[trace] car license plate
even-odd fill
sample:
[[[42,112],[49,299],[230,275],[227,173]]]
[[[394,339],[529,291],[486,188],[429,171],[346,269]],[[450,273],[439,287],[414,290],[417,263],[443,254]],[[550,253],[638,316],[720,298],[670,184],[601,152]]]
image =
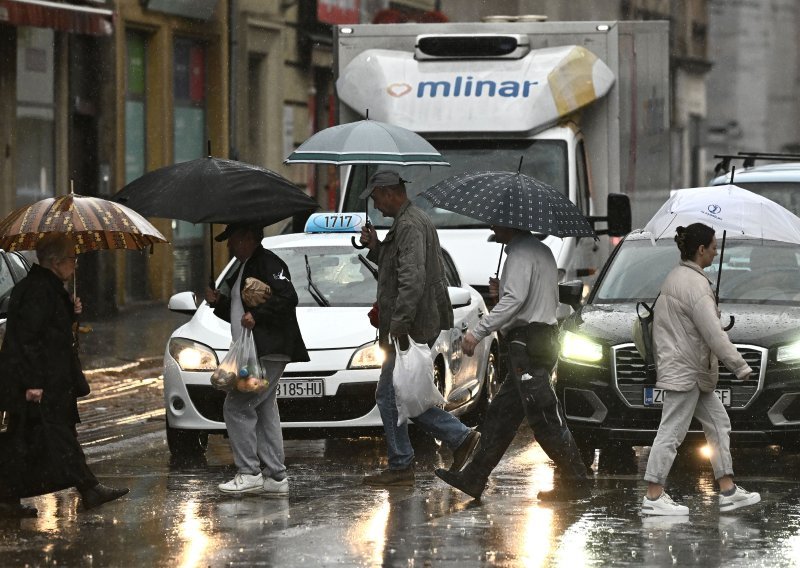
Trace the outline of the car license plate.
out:
[[[644,406],[658,406],[663,404],[665,390],[652,387],[644,387]],[[724,406],[731,406],[731,389],[715,389],[715,393],[722,402]]]
[[[321,379],[281,379],[278,384],[277,393],[277,398],[294,398],[317,397],[322,397],[324,393],[324,381]]]

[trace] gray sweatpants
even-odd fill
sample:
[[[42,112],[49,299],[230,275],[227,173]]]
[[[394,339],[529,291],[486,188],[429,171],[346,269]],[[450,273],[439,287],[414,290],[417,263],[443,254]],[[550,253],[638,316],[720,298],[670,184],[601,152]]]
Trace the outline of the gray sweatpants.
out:
[[[714,392],[704,393],[697,387],[689,391],[669,391],[665,393],[660,425],[651,449],[644,478],[648,482],[664,485],[676,455],[678,446],[682,443],[689,428],[693,416],[701,423],[708,444],[711,450],[710,459],[716,480],[727,475],[733,475],[730,441],[731,422],[723,404]]]
[[[283,442],[279,413],[276,399],[278,382],[286,365],[284,361],[267,360],[262,358],[260,362],[270,385],[263,391],[254,393],[234,391],[228,392],[223,405],[223,413],[235,464],[239,473],[254,475],[262,471],[265,477],[270,477],[279,481],[286,477]]]

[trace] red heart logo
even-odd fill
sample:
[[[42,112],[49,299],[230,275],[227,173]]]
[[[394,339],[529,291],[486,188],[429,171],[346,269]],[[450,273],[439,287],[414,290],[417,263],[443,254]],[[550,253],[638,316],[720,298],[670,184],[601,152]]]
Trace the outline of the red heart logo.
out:
[[[401,97],[409,93],[412,89],[411,85],[404,83],[393,83],[388,86],[386,90],[389,95],[395,97]]]

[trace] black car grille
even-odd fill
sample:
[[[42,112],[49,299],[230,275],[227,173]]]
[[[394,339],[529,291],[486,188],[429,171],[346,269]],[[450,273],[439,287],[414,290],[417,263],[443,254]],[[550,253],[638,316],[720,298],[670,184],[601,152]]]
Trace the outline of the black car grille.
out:
[[[283,423],[294,422],[339,421],[359,418],[370,412],[375,405],[376,382],[346,383],[340,385],[336,395],[310,398],[277,398],[280,416]],[[200,414],[206,419],[218,422],[224,422],[223,413],[223,404],[226,394],[210,386],[200,385],[186,385],[192,403]]]
[[[643,387],[655,385],[655,379],[646,377],[645,364],[633,344],[617,346],[614,350],[615,378],[618,390],[622,398],[629,406],[643,408]],[[731,409],[744,408],[753,400],[759,389],[760,381],[756,380],[741,381],[736,379],[735,375],[720,363],[718,388],[731,388]],[[737,346],[738,351],[753,370],[754,379],[761,376],[762,349],[751,347]]]

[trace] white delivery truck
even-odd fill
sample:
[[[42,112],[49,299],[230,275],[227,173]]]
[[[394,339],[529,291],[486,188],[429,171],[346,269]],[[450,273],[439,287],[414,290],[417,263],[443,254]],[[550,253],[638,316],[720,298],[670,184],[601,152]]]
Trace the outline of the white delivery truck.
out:
[[[422,135],[441,152],[451,167],[414,166],[402,169],[412,201],[426,208],[439,229],[440,241],[453,257],[467,283],[485,294],[489,279],[499,268],[500,245],[490,242],[491,230],[474,220],[433,207],[418,195],[439,180],[464,171],[502,170],[526,173],[563,191],[592,221],[607,221],[612,235],[628,232],[632,215],[634,224],[641,227],[667,197],[670,188],[669,115],[669,50],[667,22],[608,21],[604,22],[548,22],[366,25],[337,26],[334,37],[334,68],[339,105],[339,123],[369,118],[405,127]],[[596,241],[590,238],[545,238],[557,261],[562,281],[580,278],[589,283],[611,251],[607,235]],[[364,210],[365,204],[358,196],[376,165],[353,166],[343,173],[340,211]],[[372,208],[368,213],[377,228],[389,228],[391,221]]]

